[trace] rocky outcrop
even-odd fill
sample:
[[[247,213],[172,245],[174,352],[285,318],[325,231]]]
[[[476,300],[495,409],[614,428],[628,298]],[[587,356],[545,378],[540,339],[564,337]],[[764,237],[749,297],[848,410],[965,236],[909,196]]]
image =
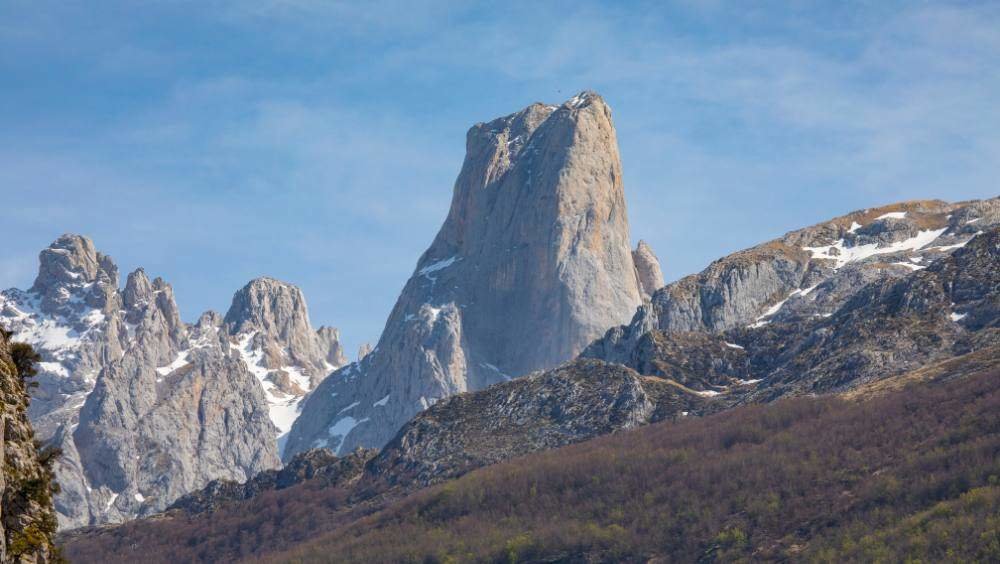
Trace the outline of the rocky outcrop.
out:
[[[1000,340],[1000,227],[993,228],[922,268],[901,278],[886,277],[864,286],[829,316],[798,316],[718,333],[667,332],[653,328],[642,332],[639,325],[621,329],[588,348],[584,356],[611,358],[645,375],[655,375],[673,379],[713,400],[717,410],[733,404],[769,401],[791,395],[846,392],[962,357],[979,366],[992,351],[992,367],[999,361],[995,354]]]
[[[429,249],[423,254],[389,317],[379,343],[371,353],[333,375],[309,397],[291,433],[285,457],[310,448],[326,446],[341,453],[359,446],[383,446],[404,422],[439,399],[554,366],[573,357],[608,328],[628,320],[642,299],[631,251],[619,156],[610,109],[598,95],[587,91],[559,106],[534,104],[517,113],[473,126],[467,134],[467,157],[457,180],[448,217]]]
[[[192,515],[215,510],[225,504],[249,499],[267,491],[281,490],[313,479],[326,487],[336,487],[348,485],[359,479],[365,466],[378,453],[374,449],[358,449],[343,457],[337,457],[327,449],[314,449],[298,454],[279,470],[267,470],[242,483],[224,480],[213,480],[204,488],[181,497],[170,506],[169,510],[180,510]]]
[[[128,352],[123,360],[106,368],[95,389],[81,410],[79,426],[73,434],[87,486],[110,494],[104,509],[106,515],[118,515],[118,520],[156,512],[181,495],[201,487],[212,477],[248,478],[261,470],[279,466],[274,426],[270,420],[263,391],[245,367],[213,349],[194,349],[180,367],[163,375]]]
[[[63,449],[54,466],[62,489],[55,500],[61,526],[72,527],[126,519],[164,509],[175,499],[216,479],[245,480],[262,471],[279,466],[280,443],[298,413],[299,401],[343,359],[336,329],[312,330],[301,292],[293,286],[271,279],[257,279],[237,293],[225,318],[209,311],[191,326],[181,320],[171,286],[159,277],[151,280],[141,268],[131,273],[120,290],[116,264],[84,237],[66,234],[41,253],[39,275],[29,291],[11,289],[0,294],[0,322],[9,326],[15,339],[33,344],[43,356],[29,414],[41,440]]]
[[[876,281],[900,279],[961,248],[976,235],[1000,224],[1000,197],[988,200],[953,203],[937,201],[913,201],[854,212],[821,224],[788,233],[781,238],[717,260],[704,270],[663,287],[652,295],[650,306],[639,309],[630,326],[613,328],[586,355],[616,361],[626,357],[638,337],[653,328],[666,332],[685,331],[721,332],[747,326],[763,326],[774,322],[830,316],[867,285]]]
[[[369,354],[372,352],[373,348],[369,343],[363,343],[359,348],[357,354],[356,360],[359,362],[365,358]]]
[[[220,328],[227,337],[227,342],[234,344],[240,359],[261,383],[272,420],[278,430],[278,447],[280,455],[295,418],[299,416],[302,400],[331,372],[346,363],[339,340],[339,331],[330,327],[322,327],[317,331],[312,330],[304,297],[299,287],[277,280],[267,277],[254,279],[236,293]]]
[[[392,485],[423,486],[455,477],[473,469],[532,452],[549,449],[663,419],[686,416],[700,411],[705,402],[700,396],[670,380],[641,376],[629,368],[594,360],[578,360],[555,369],[496,385],[480,392],[459,394],[439,402],[410,421],[369,465],[368,475]]]
[[[788,321],[754,329],[741,329],[729,333],[727,337],[745,345],[755,378],[762,378],[761,389],[754,395],[757,400],[793,394],[843,392],[868,383],[915,370],[946,359],[990,349],[1000,343],[1000,234],[1000,228],[993,228],[947,256],[938,259],[926,268],[898,280],[885,279],[872,283],[858,292],[831,317],[804,321]]]
[[[632,251],[632,256],[636,269],[637,278],[644,298],[649,300],[654,293],[665,285],[664,279],[659,261],[652,249],[645,241],[640,240],[635,250]]]
[[[320,351],[323,355],[325,374],[331,370],[326,370],[327,366],[332,367],[339,367],[347,364],[347,359],[342,345],[340,341],[340,334],[338,329],[332,327],[322,326],[317,330],[317,334],[319,341]]]
[[[230,335],[237,337],[243,336],[253,340],[253,348],[263,354],[262,366],[272,370],[280,370],[287,366],[293,366],[310,380],[296,395],[302,396],[305,390],[311,389],[331,371],[345,363],[339,341],[339,333],[335,328],[323,327],[318,331],[313,330],[310,323],[305,299],[300,289],[293,285],[267,277],[254,279],[236,293],[223,321]],[[284,393],[296,393],[287,388]]]
[[[50,449],[40,450],[34,440],[34,433],[28,417],[28,404],[27,379],[35,374],[34,364],[40,357],[26,344],[9,342],[9,333],[0,328],[0,424],[0,453],[4,466],[0,474],[0,562],[43,563],[60,560],[52,541],[58,524],[51,496],[59,490],[53,478],[52,463],[59,452]]]

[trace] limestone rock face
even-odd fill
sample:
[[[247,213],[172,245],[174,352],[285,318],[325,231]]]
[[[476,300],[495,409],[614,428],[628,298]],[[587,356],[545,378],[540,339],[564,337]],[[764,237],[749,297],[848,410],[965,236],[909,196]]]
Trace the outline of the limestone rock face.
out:
[[[478,392],[461,394],[445,399],[408,422],[367,468],[368,474],[394,485],[424,486],[458,476],[471,470],[533,452],[549,449],[665,419],[676,418],[701,412],[705,400],[696,394],[660,378],[644,378],[630,368],[598,361],[580,359],[548,371],[537,373]]]
[[[723,406],[752,402],[764,402],[791,395],[849,392],[896,378],[921,378],[949,372],[957,365],[993,367],[994,371],[1000,348],[1000,284],[1000,226],[996,226],[943,250],[924,249],[925,255],[936,257],[924,268],[913,270],[902,276],[883,276],[857,288],[828,315],[788,313],[765,323],[758,322],[724,331],[691,333],[658,329],[651,306],[642,307],[631,325],[614,329],[583,352],[584,357],[600,358],[625,365],[644,375],[669,378]]]
[[[633,260],[641,290],[645,299],[649,299],[654,293],[665,285],[664,279],[659,261],[652,249],[645,241],[640,240],[636,248],[632,253]]]
[[[232,336],[250,335],[263,337],[257,339],[259,348],[263,351],[265,366],[270,369],[279,369],[283,366],[293,365],[301,367],[310,381],[309,390],[336,367],[345,364],[339,342],[339,333],[336,329],[323,327],[319,332],[314,331],[310,323],[305,299],[300,289],[293,285],[270,278],[262,277],[253,280],[235,294],[231,306],[223,320]],[[328,358],[335,359],[335,363],[328,362]]]
[[[364,343],[359,347],[356,360],[360,362],[362,360],[370,353],[372,352],[373,348],[369,343]]]
[[[166,374],[151,367],[130,351],[121,361],[108,367],[80,412],[80,424],[73,435],[88,487],[111,492],[104,512],[120,519],[156,512],[181,495],[203,486],[209,476],[245,479],[257,471],[278,466],[277,449],[273,437],[275,433],[261,387],[245,367],[211,348],[193,350],[182,366]]]
[[[41,253],[39,275],[30,291],[11,289],[0,294],[0,323],[10,328],[14,339],[32,344],[42,355],[29,413],[39,439],[64,450],[54,466],[62,490],[54,500],[62,528],[128,519],[162,510],[178,497],[217,479],[242,480],[279,465],[280,446],[297,413],[300,400],[343,360],[337,330],[325,328],[318,333],[310,327],[304,299],[297,287],[271,279],[257,279],[238,292],[226,317],[207,311],[193,326],[182,322],[171,286],[159,277],[151,280],[141,268],[128,275],[124,289],[119,289],[118,268],[85,237],[65,234]]]
[[[334,374],[310,396],[290,436],[286,457],[303,450],[325,446],[342,453],[359,446],[382,447],[404,422],[439,399],[554,366],[573,357],[609,327],[629,320],[642,298],[631,251],[619,155],[610,109],[597,94],[585,92],[559,106],[534,104],[517,113],[471,127],[466,138],[467,155],[457,181],[449,214],[435,239],[419,261],[389,317],[377,347],[363,359]]]
[[[320,347],[320,351],[323,355],[326,364],[334,367],[338,367],[347,364],[344,348],[340,342],[340,333],[336,328],[322,326],[317,331]]]
[[[261,383],[273,423],[277,426],[279,455],[284,446],[287,435],[300,411],[301,402],[329,373],[346,363],[339,340],[339,333],[335,328],[323,327],[314,332],[310,323],[305,299],[300,289],[291,284],[265,277],[253,280],[236,293],[219,329],[235,347],[239,358]]]
[[[652,329],[666,332],[705,331],[718,333],[742,327],[761,327],[774,322],[827,317],[832,315],[861,289],[873,282],[900,279],[965,246],[978,234],[1000,225],[1000,197],[987,200],[953,203],[938,201],[911,201],[858,211],[814,226],[791,232],[780,238],[717,260],[701,272],[667,285],[654,293],[649,307],[640,308],[629,327],[612,328],[603,339],[587,352],[587,356],[620,362],[631,354],[630,349],[644,333]]]

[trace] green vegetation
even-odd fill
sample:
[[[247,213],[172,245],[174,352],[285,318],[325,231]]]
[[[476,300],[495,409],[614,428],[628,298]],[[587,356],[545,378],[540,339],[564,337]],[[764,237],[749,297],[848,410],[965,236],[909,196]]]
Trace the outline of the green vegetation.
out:
[[[52,498],[60,490],[54,479],[53,463],[61,453],[58,448],[44,447],[36,440],[27,416],[28,396],[25,388],[34,383],[27,380],[37,374],[35,364],[41,360],[40,356],[29,344],[8,342],[10,334],[0,328],[0,391],[2,395],[2,413],[4,429],[3,458],[4,487],[2,498],[2,527],[6,540],[6,558],[12,561],[40,559],[49,562],[61,562],[62,558],[52,542],[58,526]]]
[[[829,397],[783,400],[770,405],[744,407],[707,417],[653,425],[484,468],[401,499],[365,498],[363,490],[318,489],[306,484],[218,510],[211,515],[137,522],[99,535],[74,537],[67,546],[71,559],[108,561],[141,554],[146,561],[252,559],[271,561],[529,562],[534,561],[749,561],[793,559],[797,561],[997,561],[1000,458],[1000,374],[995,372],[941,384],[921,384],[862,402]]]

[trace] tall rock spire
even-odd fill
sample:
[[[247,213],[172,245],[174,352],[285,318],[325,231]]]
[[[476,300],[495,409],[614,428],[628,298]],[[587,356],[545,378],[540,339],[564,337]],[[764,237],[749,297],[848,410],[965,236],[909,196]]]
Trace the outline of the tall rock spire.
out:
[[[652,248],[644,240],[640,240],[636,248],[632,253],[633,261],[634,262],[639,283],[645,299],[650,299],[654,292],[665,285],[664,279],[659,261]]]
[[[467,135],[467,155],[455,186],[450,212],[436,238],[421,258],[390,315],[378,346],[365,358],[333,375],[308,400],[290,436],[285,458],[303,449],[326,445],[343,453],[356,446],[381,446],[416,412],[447,395],[483,387],[570,359],[611,326],[627,321],[643,299],[632,257],[619,154],[610,109],[599,95],[586,91],[559,106],[534,104],[514,114],[472,126]]]

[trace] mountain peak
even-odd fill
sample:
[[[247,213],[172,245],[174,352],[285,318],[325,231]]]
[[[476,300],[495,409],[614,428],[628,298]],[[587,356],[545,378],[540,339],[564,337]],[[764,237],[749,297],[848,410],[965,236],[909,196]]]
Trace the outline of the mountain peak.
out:
[[[512,114],[474,125],[467,135],[467,154],[455,184],[447,218],[401,293],[375,350],[322,384],[323,392],[311,394],[290,436],[286,456],[321,444],[342,453],[357,446],[381,447],[405,421],[440,398],[481,388],[570,360],[609,327],[629,320],[643,299],[632,257],[619,152],[610,110],[596,93],[583,92],[561,106],[534,104]]]
[[[584,90],[563,103],[562,107],[577,110],[585,108],[592,105],[605,107],[607,106],[602,97],[594,91],[588,90]]]
[[[152,299],[153,293],[153,287],[151,282],[145,272],[142,268],[139,268],[128,275],[125,288],[123,292],[123,299],[125,307],[129,310],[134,310],[146,304]]]
[[[235,334],[249,328],[285,333],[289,330],[289,326],[308,325],[308,315],[303,294],[297,286],[269,277],[259,277],[250,281],[234,295],[231,306],[223,320],[232,327],[231,331]]]
[[[101,268],[101,255],[97,252],[91,239],[80,235],[64,234],[39,253],[39,271],[31,290],[44,295],[53,289],[65,285],[79,285],[95,281]]]
[[[632,253],[633,260],[641,289],[647,299],[651,297],[654,292],[665,285],[664,279],[659,261],[652,248],[646,241],[640,239],[636,248]]]
[[[39,271],[33,285],[29,290],[40,298],[40,303],[43,310],[52,311],[69,306],[78,309],[79,304],[74,305],[73,300],[78,299],[95,308],[103,308],[112,295],[117,292],[118,282],[118,269],[111,258],[98,252],[90,238],[73,234],[64,234],[39,253]]]

